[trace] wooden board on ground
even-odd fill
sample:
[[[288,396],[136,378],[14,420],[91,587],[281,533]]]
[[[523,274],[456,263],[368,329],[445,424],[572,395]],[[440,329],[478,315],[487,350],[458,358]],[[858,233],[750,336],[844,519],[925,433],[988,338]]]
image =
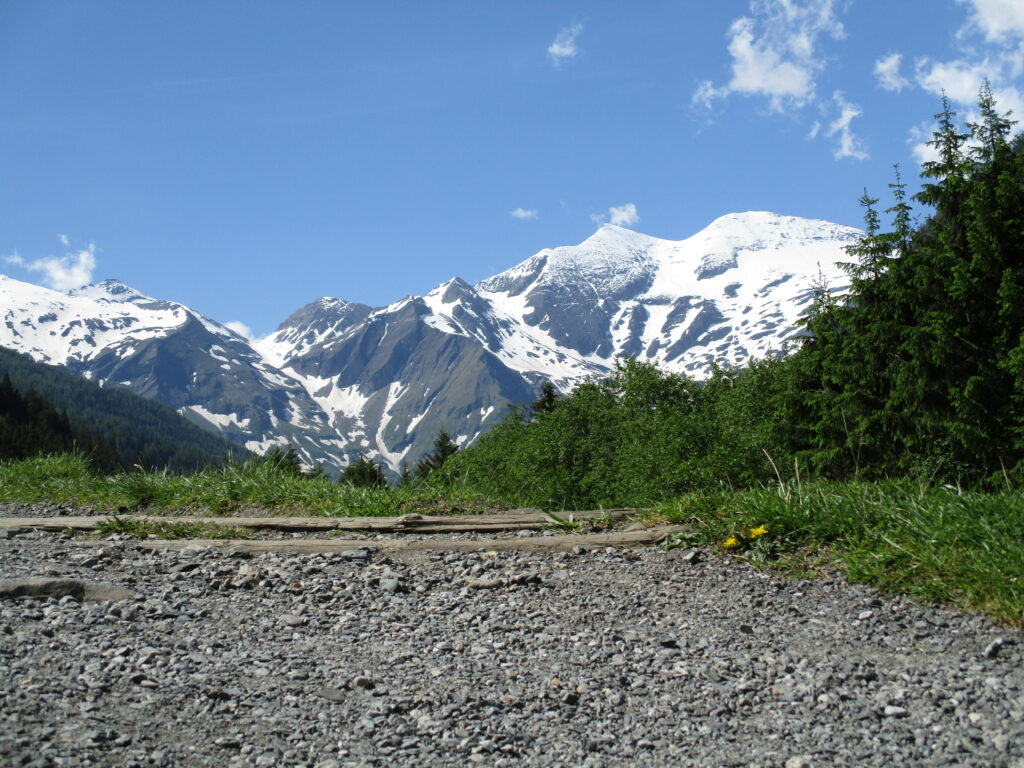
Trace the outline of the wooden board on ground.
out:
[[[303,532],[340,530],[403,533],[492,532],[537,529],[554,522],[543,511],[532,509],[525,509],[496,514],[472,515],[426,516],[415,514],[393,517],[253,517],[175,515],[158,516],[148,515],[116,515],[120,519],[134,522],[153,523],[200,523],[216,526],[274,530],[285,532]],[[112,519],[113,515],[66,517],[22,517],[0,518],[0,529],[10,528],[57,531],[68,529],[78,531],[93,530],[102,522]],[[560,518],[578,521],[605,519],[614,522],[624,520],[636,512],[631,509],[593,510],[558,514]]]
[[[140,547],[157,550],[202,549],[206,548],[235,549],[255,554],[273,552],[296,554],[333,554],[369,547],[388,553],[431,550],[473,552],[478,551],[520,551],[537,552],[570,551],[576,547],[592,548],[653,546],[663,541],[672,533],[682,529],[677,526],[656,526],[644,530],[601,533],[519,537],[492,539],[424,539],[410,540],[401,538],[348,540],[338,539],[283,539],[261,540],[237,539],[182,539],[170,540],[150,539],[137,542]]]

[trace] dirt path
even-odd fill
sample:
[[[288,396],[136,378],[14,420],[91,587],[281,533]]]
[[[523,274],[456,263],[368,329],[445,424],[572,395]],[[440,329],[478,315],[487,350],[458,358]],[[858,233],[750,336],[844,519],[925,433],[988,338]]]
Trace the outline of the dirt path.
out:
[[[288,552],[285,546],[338,545],[331,537],[307,541],[308,532],[262,531],[273,538],[226,543],[102,540],[22,527],[2,529],[0,552],[0,764],[37,768],[115,765],[136,768],[195,766],[350,768],[365,766],[457,766],[611,768],[615,766],[762,766],[766,768],[823,768],[827,766],[1024,766],[1024,644],[1020,635],[978,617],[888,597],[835,577],[796,582],[705,551],[649,546],[661,532],[644,530],[591,534],[652,536],[644,546],[609,546],[608,539],[560,535],[547,530],[363,533],[340,551]],[[18,581],[50,590],[49,597],[18,597]],[[503,551],[524,541],[532,549]]]

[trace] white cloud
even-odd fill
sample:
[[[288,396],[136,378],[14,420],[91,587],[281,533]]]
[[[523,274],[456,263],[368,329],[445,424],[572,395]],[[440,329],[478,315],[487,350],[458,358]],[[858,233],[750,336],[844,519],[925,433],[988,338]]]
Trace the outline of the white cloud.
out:
[[[93,272],[96,266],[95,247],[91,242],[86,248],[57,257],[48,257],[37,259],[27,263],[22,262],[26,270],[42,273],[44,283],[55,290],[64,291],[91,283]],[[59,236],[60,242],[64,245],[68,238]]]
[[[956,34],[961,56],[943,61],[936,60],[926,56],[916,59],[913,80],[918,87],[936,97],[945,94],[960,117],[967,121],[977,121],[976,107],[980,89],[985,81],[989,81],[998,110],[1002,113],[1011,112],[1014,119],[1024,117],[1024,91],[1019,84],[1024,71],[1024,4],[1017,0],[957,0],[968,10],[968,18]],[[915,158],[922,162],[936,159],[936,151],[927,145],[935,125],[924,123],[909,129],[908,140]]]
[[[547,52],[552,63],[557,67],[566,59],[575,57],[578,52],[576,44],[576,39],[582,32],[583,28],[581,24],[574,24],[569,27],[562,29],[548,48]]]
[[[988,61],[972,63],[962,59],[945,62],[939,62],[926,58],[920,58],[916,63],[916,79],[919,86],[925,90],[937,96],[944,93],[954,102],[961,104],[973,104],[976,100],[982,83],[990,74],[994,74]]]
[[[937,96],[945,93],[952,102],[962,110],[972,110],[976,105],[980,89],[986,79],[990,82],[998,110],[1003,113],[1011,110],[1015,118],[1024,114],[1024,92],[1009,82],[1013,78],[1007,71],[1004,61],[987,57],[979,61],[974,61],[964,58],[943,62],[923,58],[916,61],[916,81],[921,88]]]
[[[24,266],[25,262],[24,258],[15,250],[13,253],[4,257],[4,261],[9,264],[17,266]]]
[[[918,163],[923,166],[927,162],[936,162],[940,159],[938,150],[928,144],[938,126],[934,123],[927,121],[911,128],[909,132],[908,142],[911,146],[911,151]]]
[[[614,225],[626,227],[632,226],[639,222],[640,218],[637,212],[636,204],[631,203],[627,203],[621,206],[611,207],[608,210],[610,223]]]
[[[840,113],[836,119],[830,123],[826,134],[829,138],[837,137],[837,144],[834,154],[835,159],[851,158],[861,160],[868,159],[868,154],[861,139],[855,135],[851,129],[851,124],[854,119],[862,115],[862,111],[859,106],[846,101],[841,91],[834,91],[833,100]]]
[[[709,109],[712,105],[714,100],[721,96],[727,95],[727,92],[716,89],[710,80],[706,80],[701,82],[691,97],[691,103],[695,106],[699,105]]]
[[[615,206],[609,207],[606,213],[592,214],[590,218],[596,223],[600,224],[606,221],[616,226],[629,227],[637,224],[640,220],[636,205],[632,203],[627,203],[620,206]]]
[[[253,341],[255,337],[254,336],[251,328],[241,321],[231,321],[224,324],[227,328],[249,341]]]
[[[514,218],[522,220],[532,220],[540,218],[537,210],[531,209],[526,209],[519,207],[509,212]]]
[[[61,244],[65,247],[70,247],[70,241],[67,235],[62,234],[58,234],[58,239]]]
[[[1004,41],[1014,37],[1024,38],[1024,4],[1017,0],[957,0],[961,4],[969,6],[973,11],[970,22],[974,27],[980,30],[987,40],[995,42]]]
[[[957,0],[972,11],[967,22],[959,31],[958,36],[962,50],[962,56],[946,61],[938,61],[923,56],[915,61],[915,81],[922,89],[937,96],[945,93],[953,103],[962,109],[975,107],[980,89],[985,79],[990,82],[998,107],[1003,113],[1011,109],[1017,117],[1024,114],[1024,93],[1016,82],[1024,73],[1024,4],[1017,0]],[[980,32],[985,41],[970,39]]]
[[[833,0],[809,0],[802,4],[794,0],[754,0],[750,6],[753,17],[741,17],[733,22],[728,33],[729,41],[728,50],[732,60],[732,77],[727,84],[717,88],[711,81],[703,81],[692,95],[692,103],[708,107],[715,99],[724,98],[733,93],[767,97],[772,111],[780,111],[789,106],[803,106],[815,98],[815,75],[825,68],[825,58],[818,50],[817,40],[823,34],[839,40],[844,34],[843,26],[835,17]]]
[[[899,92],[905,88],[911,86],[911,82],[900,74],[900,70],[902,62],[902,55],[898,53],[893,53],[875,61],[874,73],[878,81],[879,86],[888,91]]]

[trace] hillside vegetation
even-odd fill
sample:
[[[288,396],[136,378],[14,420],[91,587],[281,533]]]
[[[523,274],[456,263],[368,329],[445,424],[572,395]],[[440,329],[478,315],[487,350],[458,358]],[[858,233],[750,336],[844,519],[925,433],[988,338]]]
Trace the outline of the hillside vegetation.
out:
[[[102,387],[58,368],[36,362],[26,355],[0,347],[0,379],[6,377],[19,398],[31,400],[34,412],[54,411],[54,417],[23,420],[16,429],[13,417],[5,423],[1,457],[14,458],[76,449],[96,458],[98,465],[106,469],[137,466],[186,472],[225,462],[231,454],[243,458],[247,452],[186,420],[166,405],[140,397],[126,390]],[[65,425],[57,424],[54,418],[65,421]]]
[[[443,467],[446,479],[516,502],[561,507],[655,503],[685,492],[712,491],[811,477],[834,480],[903,477],[981,488],[1013,488],[1024,482],[1024,136],[1010,137],[1011,123],[998,113],[987,85],[979,102],[980,122],[961,128],[945,102],[931,144],[939,158],[924,165],[922,190],[916,197],[924,217],[917,226],[898,171],[892,184],[891,229],[883,231],[874,198],[864,193],[866,236],[848,249],[851,289],[840,298],[822,284],[803,323],[806,335],[797,352],[783,359],[754,362],[739,370],[719,370],[705,385],[626,359],[608,379],[584,384],[566,397],[549,396],[514,414]]]

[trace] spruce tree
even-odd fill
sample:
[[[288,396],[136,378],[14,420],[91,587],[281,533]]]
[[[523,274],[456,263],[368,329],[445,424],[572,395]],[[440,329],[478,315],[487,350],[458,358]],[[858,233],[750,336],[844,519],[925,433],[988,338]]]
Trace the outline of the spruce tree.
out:
[[[366,454],[362,453],[355,462],[349,464],[343,471],[340,478],[341,482],[350,484],[356,487],[367,488],[386,488],[388,485],[385,473],[381,466],[369,458]]]
[[[441,429],[433,442],[434,450],[418,462],[415,469],[415,475],[417,479],[424,480],[434,471],[441,468],[449,458],[458,451],[458,447],[446,430]]]

